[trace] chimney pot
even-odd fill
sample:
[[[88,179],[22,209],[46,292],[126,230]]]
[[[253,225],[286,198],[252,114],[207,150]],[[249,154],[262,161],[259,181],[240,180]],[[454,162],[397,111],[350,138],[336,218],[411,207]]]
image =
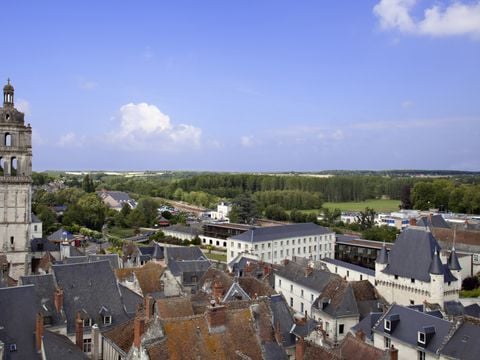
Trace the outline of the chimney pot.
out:
[[[391,347],[389,351],[390,351],[390,360],[398,360],[398,349],[396,349],[392,344]]]
[[[226,309],[224,305],[220,305],[216,306],[213,303],[212,306],[208,308],[207,309],[207,321],[210,329],[221,328],[219,327],[225,326],[226,314]]]
[[[142,334],[143,336],[145,325],[145,320],[144,318],[137,315],[134,320],[134,343],[133,345],[138,349],[140,349]]]
[[[148,294],[145,298],[144,302],[145,304],[145,313],[147,320],[149,320],[153,317],[154,307],[154,303],[155,301],[151,294]]]
[[[54,304],[57,312],[59,312],[62,310],[63,306],[63,289],[59,288],[56,288],[54,296]]]
[[[75,322],[76,336],[75,334],[76,344],[83,352],[83,320],[82,320],[80,312],[77,312],[77,314]]]
[[[41,313],[37,313],[36,320],[36,329],[35,333],[36,339],[36,347],[38,352],[42,351],[41,350],[42,344],[42,339],[44,332],[43,316]]]
[[[297,340],[295,350],[296,359],[299,360],[303,360],[305,352],[306,346],[306,344],[303,337],[301,337]]]

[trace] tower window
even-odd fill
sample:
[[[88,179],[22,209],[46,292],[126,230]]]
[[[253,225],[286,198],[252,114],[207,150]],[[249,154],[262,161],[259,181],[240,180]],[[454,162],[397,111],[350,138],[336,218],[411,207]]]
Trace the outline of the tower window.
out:
[[[12,135],[10,133],[6,133],[5,135],[4,142],[5,146],[9,147],[12,146]]]
[[[10,244],[13,245],[14,243],[14,236],[11,236],[10,239]]]

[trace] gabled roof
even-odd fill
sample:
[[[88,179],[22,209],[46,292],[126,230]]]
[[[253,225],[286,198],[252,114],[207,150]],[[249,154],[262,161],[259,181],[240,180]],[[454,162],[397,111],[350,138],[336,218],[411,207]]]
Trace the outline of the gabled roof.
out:
[[[34,285],[35,301],[36,305],[35,309],[36,309],[35,313],[39,312],[45,317],[50,317],[52,321],[50,325],[54,326],[63,324],[64,320],[62,318],[61,314],[56,311],[54,300],[54,295],[56,287],[54,278],[52,274],[47,274],[45,275],[39,275],[23,276],[19,279],[23,285]]]
[[[49,330],[45,330],[42,340],[43,346],[43,350],[45,354],[45,358],[49,360],[80,360],[89,359],[89,357],[75,344],[67,337]]]
[[[59,243],[57,242],[49,241],[48,239],[44,238],[35,238],[30,241],[30,247],[32,252],[38,252],[47,251],[54,252],[59,251],[60,247]]]
[[[478,341],[480,338],[480,325],[467,321],[465,321],[455,332],[450,338],[446,345],[441,349],[441,354],[452,358],[466,360],[474,360],[480,358],[480,342]]]
[[[285,225],[266,227],[251,229],[241,234],[231,237],[232,240],[260,242],[286,238],[296,237],[313,236],[333,233],[330,229],[311,223],[301,223],[299,224]]]
[[[36,349],[34,333],[35,329],[36,311],[36,303],[35,290],[33,285],[20,286],[5,288],[0,288],[0,341],[4,343],[4,353],[5,359],[41,359]],[[16,351],[10,351],[10,346],[16,346]]]
[[[128,319],[114,273],[108,261],[99,261],[76,264],[62,265],[53,265],[52,269],[58,285],[64,290],[64,299],[63,306],[67,319],[67,332],[72,333],[75,329],[75,317],[78,311],[85,311],[93,321],[93,323],[97,323],[101,329],[106,327],[101,320],[99,313],[102,307],[106,307],[112,314],[112,326],[123,322]]]
[[[137,309],[138,305],[143,303],[143,297],[139,295],[135,292],[123,285],[124,284],[118,283],[121,294],[123,303],[125,307],[127,314],[132,315],[134,315]]]
[[[194,315],[192,303],[189,298],[177,297],[170,298],[158,299],[156,303],[157,308],[159,316],[161,319],[184,317]]]
[[[362,273],[369,276],[375,276],[375,271],[371,269],[360,266],[336,259],[327,258],[323,258],[321,261],[345,268]]]
[[[282,345],[285,347],[291,347],[295,345],[295,336],[292,334],[290,332],[294,324],[293,317],[287,304],[283,296],[281,295],[272,295],[270,299],[270,306],[273,316],[272,321],[274,329],[278,327],[282,336]]]
[[[98,261],[107,260],[109,261],[112,268],[113,269],[118,269],[120,264],[120,259],[118,255],[119,254],[89,254],[88,256],[87,254],[88,260],[89,262],[93,262]]]
[[[300,265],[295,263],[296,262],[289,261],[286,265],[279,269],[274,271],[275,277],[282,277],[312,290],[319,292],[321,292],[327,284],[332,278],[340,278],[340,276],[329,272],[315,269],[311,269],[311,270],[306,277],[306,267]]]
[[[130,277],[134,273],[138,281],[140,287],[144,296],[151,294],[160,292],[162,289],[160,278],[166,268],[161,265],[153,262],[149,262],[141,267],[135,268],[128,268],[116,269],[115,273],[117,277],[120,281],[123,281]]]
[[[127,202],[132,200],[129,195],[125,192],[121,191],[100,191],[98,192],[101,198],[103,199],[108,196],[112,197],[115,201],[120,202]]]
[[[130,350],[133,343],[134,331],[134,319],[132,318],[123,323],[116,326],[101,333],[107,339],[114,343],[123,353],[122,355],[125,356]]]
[[[389,261],[387,266],[383,272],[387,274],[408,278],[412,278],[424,282],[430,282],[430,266],[434,257],[435,248],[440,253],[440,246],[430,231],[417,227],[409,227],[402,232],[397,239],[389,255]],[[436,267],[440,268],[435,270],[441,271],[444,275],[444,281],[446,282],[458,280],[452,274],[446,265],[442,264]]]
[[[223,303],[232,301],[241,300],[251,300],[250,296],[245,292],[237,282],[233,282],[232,284],[226,293],[222,300]]]
[[[387,355],[385,350],[378,349],[372,345],[368,344],[349,333],[346,336],[334,350],[334,351],[339,357],[350,360],[365,360],[363,359],[373,360],[387,359],[391,358]]]
[[[353,332],[356,333],[360,331],[364,333],[366,337],[372,341],[373,341],[373,334],[372,330],[374,326],[382,314],[381,312],[372,312],[369,314],[361,320],[358,324],[353,327],[352,328]]]
[[[423,216],[418,220],[417,221],[417,226],[419,226],[431,228],[444,228],[449,229],[450,227],[443,217],[442,215],[438,214],[435,215]]]
[[[464,311],[466,315],[477,318],[480,318],[480,306],[476,303],[472,304],[467,306],[465,306]]]
[[[74,240],[74,238],[73,234],[69,232],[62,228],[59,229],[47,237],[47,238],[49,241],[53,241],[60,242],[65,240],[69,241]]]
[[[383,244],[383,245],[378,256],[376,260],[377,263],[382,264],[388,264],[388,256],[385,244]]]
[[[435,334],[426,345],[425,351],[432,353],[436,353],[441,348],[446,337],[449,333],[453,325],[448,321],[439,318],[410,308],[393,304],[379,320],[372,331],[382,335],[390,337],[410,346],[417,348],[418,332],[423,330],[426,327],[435,327]],[[390,334],[384,330],[384,320],[391,315],[398,315],[399,321]]]
[[[167,264],[171,260],[183,261],[202,260],[206,260],[207,258],[199,247],[182,247],[166,247],[165,252],[167,259]]]

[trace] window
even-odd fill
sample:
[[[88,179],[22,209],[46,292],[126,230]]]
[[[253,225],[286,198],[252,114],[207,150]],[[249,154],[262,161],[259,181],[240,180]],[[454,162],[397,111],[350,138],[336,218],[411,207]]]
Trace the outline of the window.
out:
[[[293,307],[293,297],[290,297],[290,306]]]
[[[308,249],[309,253],[311,253],[311,246],[309,246]]]
[[[394,275],[395,280],[398,280],[398,275]]]
[[[255,250],[258,250],[258,244],[255,245]]]
[[[231,251],[231,257],[234,257],[234,251]]]
[[[280,241],[280,246],[283,246],[283,241]]]
[[[278,284],[279,287],[281,287],[281,279],[279,279]]]
[[[301,292],[301,296],[303,299],[304,295],[304,291],[302,288]]]
[[[425,352],[419,350],[418,353],[418,360],[425,360],[426,358]]]
[[[268,243],[268,248],[272,247],[271,246],[271,243]]]
[[[304,245],[306,242],[306,238],[304,238],[303,241]]]
[[[38,230],[38,226],[36,225],[34,225],[34,231],[37,231]]]
[[[277,256],[277,252],[275,249],[274,254],[274,258],[278,257]]]
[[[289,244],[289,240],[287,240],[286,243],[287,247]]]
[[[315,301],[314,300],[314,296],[315,295],[311,294],[311,302]]]
[[[262,243],[261,245],[261,249],[264,250],[265,246],[266,245]]]
[[[14,236],[11,236],[10,239],[10,244],[13,245],[14,245]]]
[[[302,301],[301,306],[301,310],[300,310],[303,314],[304,310],[304,304]]]
[[[418,342],[422,344],[425,344],[426,342],[425,337],[425,333],[421,332],[418,332]]]
[[[289,256],[289,249],[286,249],[286,256]]]
[[[5,141],[4,145],[7,147],[13,146],[12,145],[12,138],[11,134],[7,133],[6,135],[5,133]]]
[[[347,279],[349,276],[349,270],[347,270]]]
[[[110,325],[112,321],[112,317],[110,316],[104,316],[103,319],[103,324],[106,325]]]
[[[227,243],[225,242],[223,242],[223,247],[227,247]]]
[[[237,243],[237,248],[240,249],[241,249],[241,243]]]
[[[415,283],[415,279],[413,278],[411,278],[411,283]]]
[[[283,257],[283,250],[280,250],[280,257],[284,258]]]
[[[384,320],[384,329],[390,331],[391,329],[391,324],[390,320]]]
[[[290,285],[290,291],[293,292],[293,285]]]
[[[295,248],[292,248],[292,255],[295,255]]]
[[[90,353],[92,349],[92,339],[84,339],[83,342],[83,352],[88,353]]]
[[[306,247],[303,247],[303,251],[305,255],[306,253]]]
[[[295,239],[292,239],[292,245],[295,245]]]
[[[360,281],[363,280],[363,276],[361,274],[360,277]]]
[[[339,272],[338,271],[338,267],[336,265],[335,267],[335,273]]]
[[[83,323],[84,327],[91,327],[92,325],[92,320],[91,318],[87,318],[83,320]]]
[[[410,298],[410,305],[414,305],[414,300],[411,300]]]
[[[386,348],[390,348],[391,346],[391,339],[387,337],[385,337],[384,340],[384,347]]]
[[[339,324],[339,334],[344,334],[344,324]]]

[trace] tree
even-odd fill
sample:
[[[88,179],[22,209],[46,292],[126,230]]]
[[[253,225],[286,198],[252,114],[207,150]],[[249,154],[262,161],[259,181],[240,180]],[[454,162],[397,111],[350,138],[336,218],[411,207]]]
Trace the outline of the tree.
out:
[[[42,221],[42,226],[43,234],[47,234],[51,233],[56,230],[57,230],[58,226],[56,226],[57,222],[55,212],[48,207],[44,205],[39,205],[36,210],[36,214],[41,221]]]
[[[252,197],[250,194],[240,194],[234,199],[232,209],[230,213],[230,217],[231,221],[240,223],[244,223],[246,224],[251,222],[258,217],[258,213],[256,201]],[[232,220],[232,211],[233,213],[234,220]]]
[[[91,179],[89,174],[86,174],[83,179],[82,184],[82,189],[87,193],[91,193],[95,191],[95,187],[93,183],[93,180]]]
[[[139,200],[137,206],[135,210],[136,210],[140,211],[143,215],[145,220],[145,226],[153,226],[156,222],[158,218],[158,209],[159,205],[157,201],[152,198],[144,197]]]
[[[326,224],[328,226],[332,226],[336,224],[340,219],[341,215],[341,210],[337,208],[333,209],[335,210],[331,210],[328,208],[324,208],[323,211],[323,220]]]
[[[364,211],[361,211],[357,217],[357,219],[361,229],[364,230],[372,228],[374,226],[374,222],[376,213],[375,210],[367,207]]]
[[[399,230],[394,227],[387,226],[386,224],[382,226],[378,227],[375,226],[370,228],[363,231],[363,238],[370,240],[378,241],[395,242]]]
[[[414,185],[412,192],[412,200],[414,209],[421,210],[429,210],[434,204],[434,199],[435,193],[434,195],[435,190],[433,184],[430,182],[419,182]]]
[[[475,276],[473,277],[469,277],[465,278],[462,282],[462,289],[465,290],[472,290],[477,288],[480,286],[478,278]]]
[[[266,218],[273,220],[281,221],[285,221],[289,219],[287,212],[281,206],[277,205],[268,205],[265,210],[265,214]]]
[[[412,208],[411,193],[411,185],[404,185],[401,190],[400,198],[401,202],[401,208],[404,209],[410,209]]]

